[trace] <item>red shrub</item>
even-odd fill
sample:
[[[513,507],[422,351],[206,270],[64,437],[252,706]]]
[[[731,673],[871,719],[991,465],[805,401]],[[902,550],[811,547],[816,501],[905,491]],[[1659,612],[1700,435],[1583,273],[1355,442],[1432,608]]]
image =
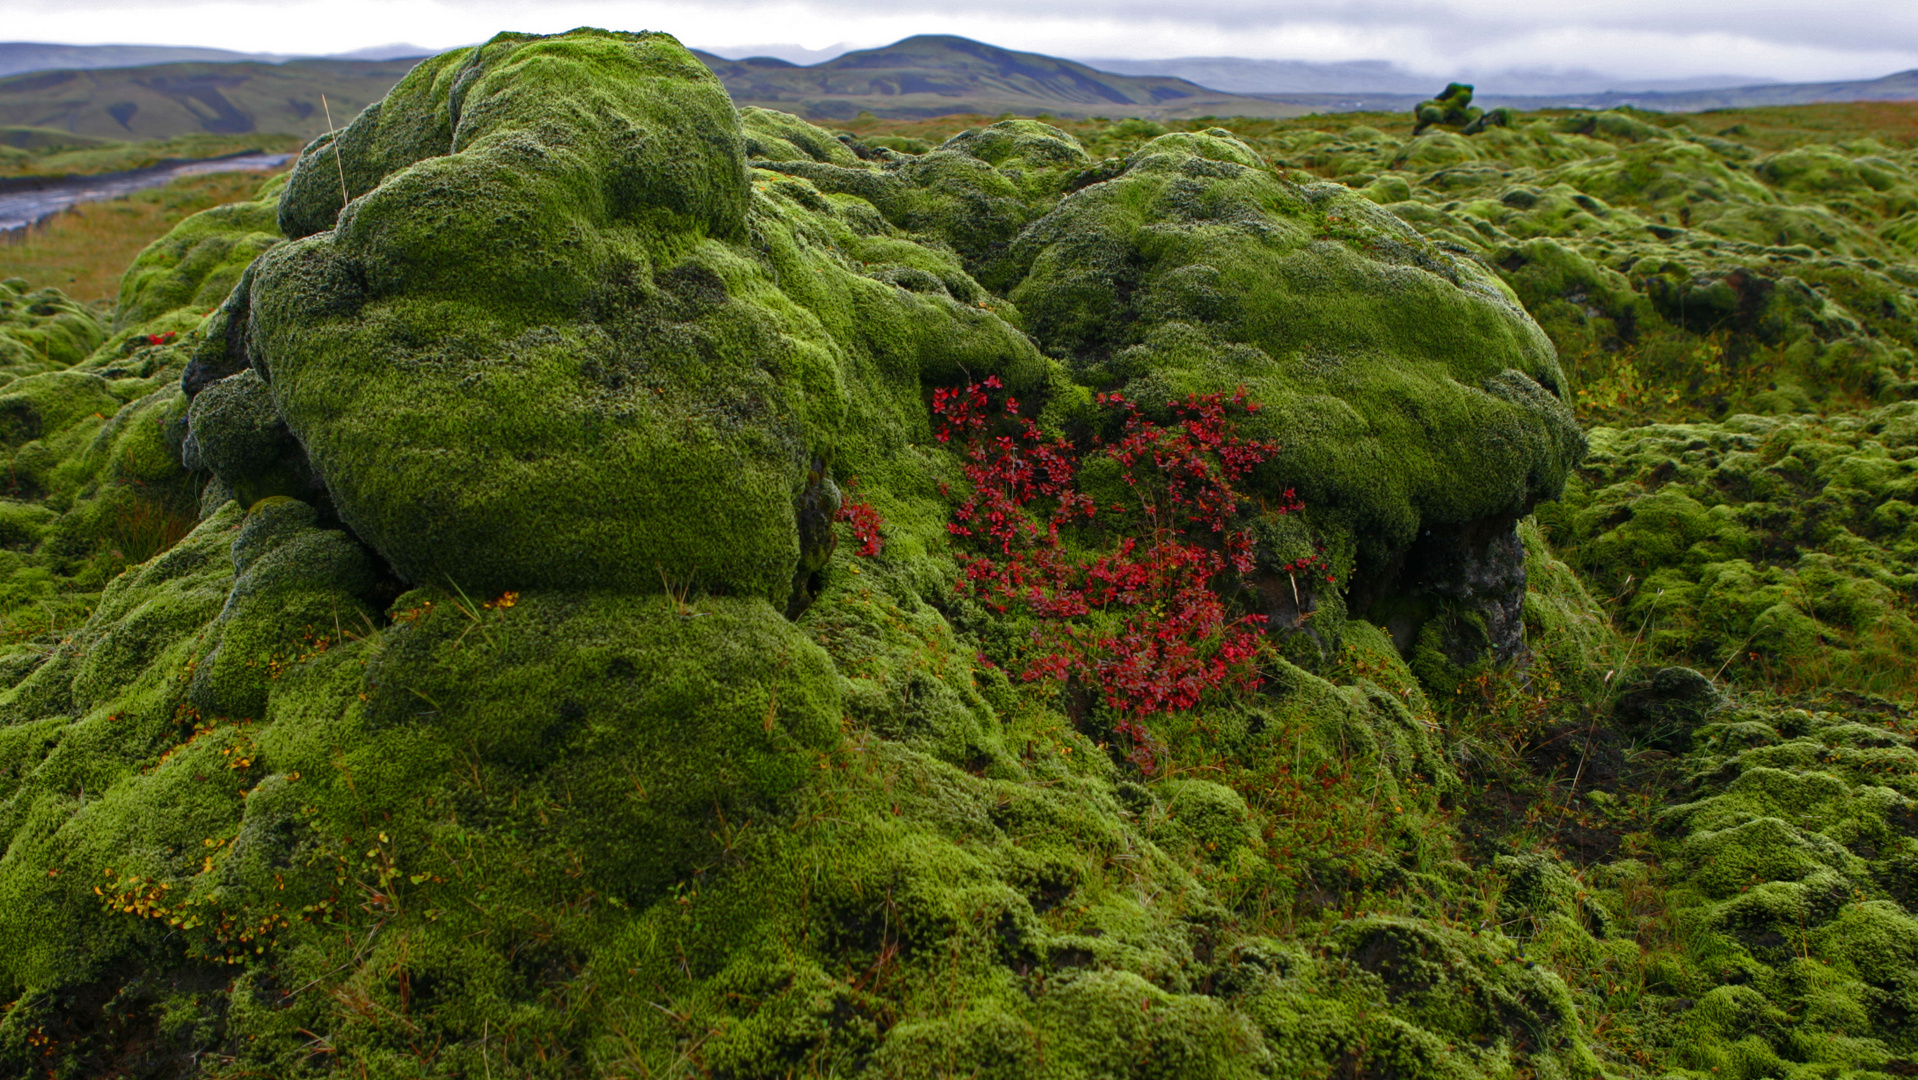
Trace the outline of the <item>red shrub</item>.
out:
[[[1119,394],[1100,395],[1099,405],[1124,415],[1121,438],[1084,449],[1061,437],[1047,438],[1010,397],[995,413],[989,391],[1003,389],[996,377],[960,390],[936,390],[933,403],[941,442],[960,442],[971,491],[959,504],[947,530],[963,545],[961,590],[1001,612],[1017,610],[1039,618],[1033,649],[1017,672],[1023,679],[1059,678],[1092,687],[1120,717],[1113,727],[1133,743],[1132,759],[1148,772],[1156,767],[1143,717],[1197,706],[1206,692],[1223,686],[1252,690],[1261,682],[1255,662],[1265,616],[1230,612],[1224,595],[1253,567],[1253,538],[1236,524],[1243,500],[1235,485],[1276,450],[1276,445],[1237,436],[1232,419],[1259,408],[1243,395],[1195,395],[1167,405],[1181,419],[1161,427]],[[1077,486],[1079,467],[1089,454],[1103,454],[1118,463],[1135,505],[1100,507]],[[1094,519],[1117,542],[1097,554],[1068,550],[1062,534],[1092,537]],[[1265,508],[1283,514],[1303,508],[1290,489],[1279,505]],[[1121,613],[1116,630],[1108,618],[1095,630],[1093,613]]]
[[[879,553],[883,546],[883,539],[880,531],[885,521],[871,504],[854,501],[849,494],[856,485],[856,481],[849,481],[847,494],[834,517],[835,521],[847,523],[860,545],[854,554],[870,558]]]

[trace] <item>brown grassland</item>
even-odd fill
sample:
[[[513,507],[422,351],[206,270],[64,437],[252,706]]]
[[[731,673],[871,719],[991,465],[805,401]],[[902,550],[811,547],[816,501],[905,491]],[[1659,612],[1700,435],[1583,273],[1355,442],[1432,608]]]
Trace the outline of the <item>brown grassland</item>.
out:
[[[118,295],[121,276],[137,254],[185,218],[212,207],[248,198],[267,178],[266,174],[248,172],[192,176],[120,199],[80,205],[36,226],[17,239],[0,242],[0,277],[22,277],[37,286],[53,286],[82,302],[113,301]]]

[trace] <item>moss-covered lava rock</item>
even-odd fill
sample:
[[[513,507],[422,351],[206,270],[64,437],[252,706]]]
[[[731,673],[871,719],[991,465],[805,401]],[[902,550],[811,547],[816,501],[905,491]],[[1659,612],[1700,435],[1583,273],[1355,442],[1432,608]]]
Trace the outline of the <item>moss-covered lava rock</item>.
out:
[[[755,186],[746,166],[738,119],[716,78],[668,37],[586,33],[547,39],[500,38],[458,60],[427,65],[340,136],[343,152],[383,162],[377,186],[353,199],[332,229],[298,238],[263,259],[249,280],[250,358],[344,519],[404,576],[482,592],[545,586],[660,591],[663,580],[786,601],[803,558],[795,502],[848,443],[883,445],[910,429],[921,371],[964,367],[1034,379],[1041,363],[1028,341],[988,311],[944,293],[906,292],[858,271],[812,213],[792,214]],[[306,206],[331,163],[311,154],[288,188],[281,219],[310,230]],[[415,89],[442,76],[458,88],[450,102]],[[440,116],[398,124],[401,106]]]
[[[1908,401],[1857,414],[1817,418],[1736,416],[1719,423],[1594,430],[1593,453],[1563,502],[1541,515],[1574,565],[1599,589],[1622,598],[1621,617],[1641,629],[1650,648],[1672,659],[1777,685],[1804,687],[1824,684],[1895,695],[1909,693],[1918,629],[1911,612],[1918,588],[1918,406]]]
[[[836,133],[783,113],[733,107],[714,77],[668,35],[508,35],[434,58],[253,200],[190,218],[139,257],[111,319],[46,291],[0,286],[0,432],[13,486],[0,506],[0,1076],[1370,1077],[1648,1080],[1905,1075],[1917,1066],[1910,711],[1862,692],[1909,686],[1913,345],[1911,152],[1827,139],[1762,150],[1627,110],[1547,118],[1475,113],[1463,86],[1432,104],[1439,127],[1407,140],[1363,124],[1246,132],[1006,120],[931,142]],[[1232,437],[1269,441],[1220,523],[1255,538],[1254,570],[1217,586],[1228,616],[1266,615],[1255,676],[1139,720],[1153,757],[1128,756],[1110,703],[1016,665],[1036,626],[956,590],[967,553],[950,530],[971,451],[938,436],[933,395],[997,377],[1003,406],[1083,455],[1083,490],[1130,498],[1108,465],[1115,392],[1162,422],[1187,395],[1249,396]],[[1131,538],[1098,521],[1065,538],[1061,557],[1102,556]],[[1791,701],[1724,686],[1719,675],[1801,691]],[[1585,446],[1573,409],[1612,420]]]
[[[1323,650],[1302,667],[1270,654],[1263,692],[1214,693],[1153,736],[1192,769],[1140,772],[1059,685],[1012,680],[985,655],[1021,631],[956,598],[949,523],[961,449],[934,437],[930,392],[995,376],[1049,427],[1082,437],[1097,390],[1154,398],[1248,388],[1284,449],[1250,495],[1305,490],[1339,571],[1404,555],[1418,534],[1489,520],[1498,531],[1555,489],[1580,451],[1548,342],[1491,275],[1416,236],[1358,196],[1278,181],[1249,148],[1221,133],[1167,134],[1130,158],[1098,163],[1066,132],[1031,120],[993,124],[912,156],[730,103],[712,75],[669,36],[583,30],[547,38],[511,34],[431,60],[344,131],[309,148],[268,216],[265,198],[192,219],[141,257],[118,310],[118,334],[79,364],[6,386],[16,465],[39,486],[4,523],[41,551],[86,552],[138,499],[190,494],[192,531],[110,582],[78,626],[21,649],[0,706],[0,1062],[58,1072],[319,1074],[351,1062],[375,1075],[714,1075],[1286,1076],[1327,1068],[1402,1074],[1588,1076],[1597,1069],[1564,983],[1428,910],[1346,917],[1361,898],[1409,887],[1464,903],[1469,876],[1435,823],[1457,784],[1418,680],[1382,631],[1356,620],[1341,635],[1334,583],[1325,583]],[[877,552],[834,542],[835,509],[870,505]],[[1371,795],[1337,824],[1306,778]],[[1313,533],[1259,518],[1266,546],[1313,552]],[[1091,303],[1106,266],[1130,275],[1113,308]],[[1555,577],[1545,634],[1578,598]],[[1283,939],[1300,917],[1327,928],[1317,947]]]
[[[98,346],[104,336],[98,314],[54,289],[32,289],[24,279],[12,278],[0,282],[0,369],[9,381],[29,374],[58,369],[76,363]]]

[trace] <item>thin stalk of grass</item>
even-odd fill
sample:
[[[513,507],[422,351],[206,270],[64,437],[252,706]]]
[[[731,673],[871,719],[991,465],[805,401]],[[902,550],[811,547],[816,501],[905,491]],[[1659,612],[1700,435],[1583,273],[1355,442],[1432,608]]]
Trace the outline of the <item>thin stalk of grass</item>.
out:
[[[350,200],[344,174],[340,148],[340,134],[335,127],[330,115],[330,107],[327,102],[325,94],[322,92],[321,96],[330,135],[334,135],[332,147],[335,151],[336,167],[338,172],[342,197],[342,211]]]

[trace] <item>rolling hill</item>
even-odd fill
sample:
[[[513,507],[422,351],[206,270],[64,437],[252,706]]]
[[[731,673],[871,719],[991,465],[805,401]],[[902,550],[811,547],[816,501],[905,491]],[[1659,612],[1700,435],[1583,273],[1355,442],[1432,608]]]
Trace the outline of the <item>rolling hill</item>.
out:
[[[310,138],[328,130],[321,95],[325,94],[335,120],[343,125],[367,105],[381,98],[417,61],[413,59],[366,61],[315,59],[276,63],[249,62],[229,63],[193,62],[102,69],[41,71],[0,79],[0,126],[47,128],[117,140],[163,139],[194,132],[228,135],[256,132],[292,134]]]
[[[1544,97],[1503,97],[1491,93],[1483,96],[1493,104],[1525,108],[1553,107],[1614,108],[1626,105],[1663,112],[1690,112],[1722,108],[1742,108],[1839,102],[1918,100],[1918,68],[1874,79],[1838,82],[1761,84],[1716,89],[1606,93]]]
[[[817,65],[801,66],[766,56],[733,61],[707,53],[695,53],[722,78],[735,101],[825,119],[848,119],[863,111],[890,118],[917,118],[965,112],[1034,114],[1044,112],[1060,116],[1133,116],[1160,119],[1221,115],[1276,117],[1303,115],[1311,109],[1291,102],[1224,93],[1176,77],[1115,75],[1080,63],[1039,54],[1013,51],[955,36],[921,34],[882,48],[850,52]]]
[[[111,68],[182,62],[214,62],[273,61],[285,58],[266,54],[251,54],[216,48],[158,45],[71,45],[55,43],[0,41],[0,77],[36,71]]]
[[[1071,60],[1007,49],[951,35],[920,35],[880,48],[853,51],[810,66],[771,57],[732,59],[693,50],[721,79],[737,104],[772,108],[819,120],[848,120],[862,113],[903,120],[965,113],[1073,118],[1124,117],[1169,120],[1208,117],[1283,118],[1317,112],[1402,111],[1429,93],[1381,75],[1381,85],[1363,92],[1230,93],[1166,74],[1117,74]],[[310,139],[328,128],[320,96],[325,93],[340,124],[386,92],[417,60],[319,58],[284,61],[145,63],[141,66],[34,71],[0,79],[0,127],[47,129],[100,139],[147,140],[194,134],[286,133]],[[1856,82],[1757,85],[1718,90],[1677,90],[1536,96],[1482,92],[1479,103],[1527,108],[1607,108],[1628,105],[1665,112],[1821,102],[1918,99],[1918,70]],[[1308,65],[1300,86],[1359,77],[1366,65]],[[13,44],[0,43],[0,72],[11,62]],[[107,54],[83,49],[89,62]]]

